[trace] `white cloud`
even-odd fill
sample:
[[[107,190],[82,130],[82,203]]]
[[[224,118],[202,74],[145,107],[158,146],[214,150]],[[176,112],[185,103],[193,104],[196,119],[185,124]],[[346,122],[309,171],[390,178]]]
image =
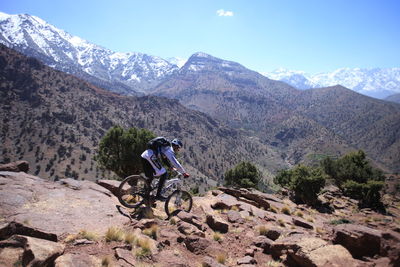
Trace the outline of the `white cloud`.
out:
[[[232,16],[235,14],[231,11],[226,11],[222,9],[218,10],[216,11],[218,12],[216,12],[218,16]]]

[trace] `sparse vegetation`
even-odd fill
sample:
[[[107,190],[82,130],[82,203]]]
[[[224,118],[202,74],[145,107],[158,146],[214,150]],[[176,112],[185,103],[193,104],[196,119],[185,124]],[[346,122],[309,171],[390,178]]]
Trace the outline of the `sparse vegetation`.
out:
[[[132,232],[128,232],[124,235],[124,239],[125,243],[130,244],[134,244],[136,240],[136,237],[134,233]]]
[[[115,241],[123,241],[124,239],[124,234],[123,230],[117,227],[109,227],[105,235],[105,238],[106,242]]]

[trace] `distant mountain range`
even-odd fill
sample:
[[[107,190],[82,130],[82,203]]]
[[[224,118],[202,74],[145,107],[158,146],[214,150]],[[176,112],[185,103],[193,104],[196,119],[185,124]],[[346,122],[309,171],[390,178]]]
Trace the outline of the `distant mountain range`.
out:
[[[318,88],[330,86],[341,85],[362,94],[381,99],[383,99],[391,95],[400,93],[400,68],[386,68],[364,69],[356,68],[352,69],[348,68],[344,68],[328,73],[321,73],[313,75],[300,71],[292,71],[284,69],[279,69],[273,72],[263,73],[267,78],[283,81],[299,89],[303,90],[313,88]]]
[[[17,15],[9,15],[4,13],[0,13],[0,42],[7,46],[30,56],[36,57],[46,64],[59,70],[72,74],[90,81],[97,85],[110,90],[130,95],[134,95],[146,91],[146,89],[153,86],[165,77],[178,70],[177,66],[159,57],[149,55],[141,53],[124,53],[114,52],[110,50],[88,42],[76,36],[72,35],[49,24],[38,17],[25,14]]]
[[[94,84],[112,91],[129,95],[135,95],[145,93],[160,82],[174,73],[183,66],[186,60],[181,58],[170,58],[166,59],[141,53],[125,53],[115,52],[91,43],[55,27],[37,17],[25,14],[15,15],[10,15],[0,12],[0,42],[27,55],[38,58],[47,65],[85,79]],[[343,68],[330,73],[321,73],[314,75],[299,71],[293,71],[282,69],[262,74],[271,79],[283,81],[301,90],[306,89],[340,85],[366,95],[382,99],[400,92],[400,68],[376,69],[355,69]]]

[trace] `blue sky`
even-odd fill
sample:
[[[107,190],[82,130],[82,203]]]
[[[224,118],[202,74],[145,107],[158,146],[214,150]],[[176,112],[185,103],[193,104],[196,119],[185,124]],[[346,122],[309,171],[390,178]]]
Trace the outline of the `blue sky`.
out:
[[[165,58],[174,57],[188,58],[191,54],[201,51],[217,57],[238,62],[248,68],[261,72],[267,72],[281,67],[293,70],[300,70],[312,73],[326,72],[345,67],[355,68],[400,67],[400,1],[394,0],[233,0],[111,0],[1,0],[0,11],[10,14],[26,13],[37,16],[59,28],[94,43],[118,52],[140,52]]]

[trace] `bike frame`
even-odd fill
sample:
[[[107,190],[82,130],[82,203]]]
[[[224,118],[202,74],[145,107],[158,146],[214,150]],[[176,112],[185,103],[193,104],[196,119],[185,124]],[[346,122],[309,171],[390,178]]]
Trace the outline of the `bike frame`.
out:
[[[182,187],[183,182],[181,178],[180,179],[181,175],[179,175],[175,177],[166,181],[161,191],[161,195],[166,196],[166,192],[168,192],[167,196],[176,190],[180,190]],[[158,187],[159,182],[159,178],[154,178],[150,186],[151,190],[150,189],[150,194],[155,194],[154,192]]]

